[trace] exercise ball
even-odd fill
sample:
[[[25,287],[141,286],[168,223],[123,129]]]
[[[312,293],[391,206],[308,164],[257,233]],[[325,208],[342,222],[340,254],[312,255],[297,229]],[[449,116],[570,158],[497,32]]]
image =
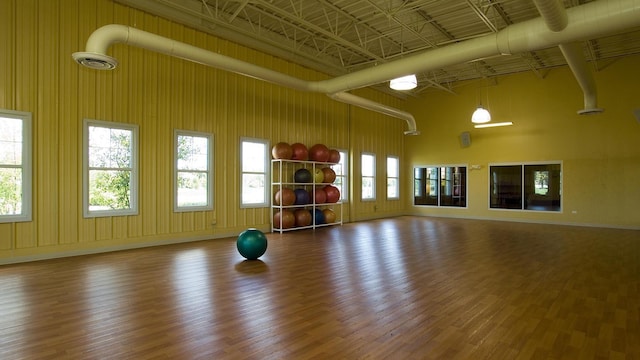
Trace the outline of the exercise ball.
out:
[[[314,199],[316,204],[322,204],[327,202],[327,195],[324,189],[319,187],[315,189]]]
[[[310,196],[308,192],[304,189],[299,188],[294,190],[295,197],[295,201],[294,204],[297,205],[305,205],[310,203]]]
[[[294,174],[294,182],[297,183],[311,183],[312,181],[312,177],[311,172],[307,169],[301,168],[303,169],[298,169]]]
[[[293,190],[288,188],[283,188],[279,190],[278,190],[275,195],[275,205],[289,206],[294,204],[296,199],[295,194]]]
[[[295,226],[300,227],[304,226],[308,226],[310,225],[312,221],[311,214],[308,210],[302,209],[298,209],[294,211],[295,222]]]
[[[324,173],[322,169],[318,168],[317,167],[314,171],[314,182],[317,183],[323,183],[324,181]]]
[[[322,211],[324,216],[325,222],[328,223],[332,223],[336,222],[336,219],[337,217],[335,213],[332,209],[323,209]]]
[[[321,225],[325,223],[325,218],[323,213],[321,209],[316,209],[314,210],[316,211],[312,210],[309,211],[314,213],[314,217],[315,225]]]
[[[237,241],[237,248],[240,254],[247,259],[252,260],[257,259],[265,253],[267,249],[267,239],[264,233],[254,228],[251,228],[244,231],[238,236]]]
[[[336,164],[339,163],[341,158],[340,153],[338,150],[332,149],[329,152],[329,158],[327,162]]]
[[[309,150],[309,159],[313,161],[322,162],[327,162],[329,158],[329,149],[323,144],[314,144]]]
[[[284,142],[280,142],[273,146],[272,151],[272,155],[274,159],[291,159],[292,155],[292,149],[290,145],[288,143]]]
[[[273,223],[275,228],[286,229],[294,227],[295,223],[295,216],[291,210],[283,210],[274,214]]]
[[[326,195],[326,202],[329,203],[337,203],[340,199],[340,192],[338,188],[334,186],[330,185],[328,185],[324,187],[324,191]]]
[[[292,151],[292,155],[291,159],[295,160],[306,161],[309,159],[309,155],[307,147],[304,144],[300,143],[295,143],[291,145]]]
[[[322,173],[323,171],[323,181],[324,183],[328,183],[330,184],[334,182],[336,178],[336,174],[334,170],[333,169],[329,167],[326,167],[321,169]]]

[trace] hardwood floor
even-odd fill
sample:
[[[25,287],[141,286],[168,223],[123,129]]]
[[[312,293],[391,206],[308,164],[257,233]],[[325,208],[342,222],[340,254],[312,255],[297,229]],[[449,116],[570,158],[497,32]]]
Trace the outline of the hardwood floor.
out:
[[[259,261],[244,261],[235,248],[235,238],[12,265],[0,266],[0,359],[393,359],[640,359],[640,231],[417,217],[403,217],[315,230],[268,235],[269,250]]]

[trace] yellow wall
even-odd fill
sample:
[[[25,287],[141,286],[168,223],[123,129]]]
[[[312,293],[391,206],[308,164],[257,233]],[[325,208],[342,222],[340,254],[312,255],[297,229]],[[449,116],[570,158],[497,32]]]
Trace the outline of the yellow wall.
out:
[[[113,249],[236,235],[248,227],[270,229],[271,209],[240,209],[238,154],[240,137],[255,137],[277,142],[323,143],[333,148],[348,149],[355,166],[362,151],[374,152],[382,160],[387,154],[402,155],[405,122],[339,103],[321,94],[300,92],[121,44],[112,46],[109,53],[121,62],[115,71],[95,71],[77,65],[71,58],[72,52],[83,51],[88,36],[98,27],[112,23],[132,26],[308,80],[323,79],[324,75],[147,14],[107,0],[3,0],[0,8],[0,108],[33,113],[34,159],[33,221],[0,224],[0,263]],[[82,212],[82,122],[84,118],[136,124],[140,127],[140,180],[139,215],[85,219]],[[213,133],[215,141],[215,210],[183,213],[172,212],[172,149],[174,128]],[[359,202],[359,182],[356,178],[351,194],[355,200],[344,206],[344,221],[402,214],[405,204],[401,201],[384,201],[385,182],[379,182],[375,212],[372,204]],[[370,90],[360,90],[358,95],[399,107],[398,99]],[[378,174],[384,177],[384,166],[378,165]]]
[[[583,108],[582,92],[568,68],[558,68],[547,73],[544,79],[537,78],[533,73],[518,74],[499,78],[497,84],[486,80],[469,82],[456,89],[457,96],[440,91],[427,93],[422,98],[409,101],[407,107],[416,117],[422,136],[406,138],[406,162],[410,168],[416,165],[463,164],[483,166],[480,170],[470,170],[468,180],[468,209],[415,207],[408,205],[408,213],[428,215],[562,223],[632,228],[640,228],[640,124],[633,115],[633,110],[640,108],[638,93],[640,56],[599,63],[603,68],[595,74],[599,95],[599,106],[606,110],[600,115],[580,116],[575,112]],[[534,162],[538,161],[561,161],[563,165],[563,211],[559,213],[547,213],[488,209],[488,164],[503,162]],[[494,122],[513,121],[515,126],[500,128],[474,129],[470,121],[471,115],[480,100],[488,106]],[[471,147],[461,148],[458,138],[459,134],[465,131],[471,132]],[[408,202],[412,204],[411,194],[406,193]],[[404,186],[412,187],[408,180]]]

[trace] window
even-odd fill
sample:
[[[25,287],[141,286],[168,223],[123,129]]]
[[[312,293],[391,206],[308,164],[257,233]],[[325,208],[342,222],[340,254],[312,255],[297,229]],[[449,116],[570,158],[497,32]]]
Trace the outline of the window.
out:
[[[361,159],[362,188],[362,192],[361,196],[362,200],[376,200],[375,187],[375,155],[373,154],[363,153]]]
[[[241,207],[264,207],[269,206],[269,198],[267,182],[268,177],[269,161],[268,143],[266,140],[242,138],[241,143],[241,166],[242,176]]]
[[[348,198],[348,165],[347,152],[343,150],[338,150],[340,154],[340,162],[330,167],[335,171],[336,175],[336,179],[333,184],[340,190],[340,201],[346,202]]]
[[[32,140],[31,125],[31,113],[4,110],[0,110],[0,223],[31,221],[32,217],[31,197],[32,185],[32,161],[31,144]]]
[[[466,197],[467,191],[467,185],[466,181],[467,175],[467,166],[426,166],[424,167],[414,167],[414,205],[461,207],[467,207]]]
[[[85,119],[84,124],[84,176],[83,189],[84,217],[92,217],[126,215],[134,215],[138,213],[137,200],[138,196],[137,187],[137,150],[138,126],[132,125]]]
[[[174,139],[175,143],[174,208],[176,212],[182,211],[209,210],[213,209],[213,178],[212,174],[213,164],[213,154],[212,156],[213,143],[212,136],[208,134],[178,130],[176,129]]]
[[[531,163],[529,164],[490,165],[490,208],[543,211],[561,211],[561,163]]]
[[[399,159],[396,157],[389,156],[391,157],[387,157],[387,199],[399,199]]]

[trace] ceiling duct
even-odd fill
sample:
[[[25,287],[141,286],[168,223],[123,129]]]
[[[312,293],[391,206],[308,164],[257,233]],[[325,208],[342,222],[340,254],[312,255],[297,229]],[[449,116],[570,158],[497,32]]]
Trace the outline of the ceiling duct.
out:
[[[567,23],[562,31],[554,32],[546,24],[542,17],[511,25],[496,33],[427,51],[390,62],[326,80],[316,81],[307,81],[193,46],[123,25],[106,25],[94,31],[87,41],[86,52],[73,54],[74,59],[82,64],[101,63],[100,69],[113,67],[105,59],[108,48],[115,43],[122,43],[135,46],[214,67],[299,90],[324,93],[359,106],[370,109],[406,120],[409,127],[407,134],[417,134],[415,119],[411,114],[349,94],[345,95],[336,95],[350,90],[373,85],[410,73],[420,73],[430,71],[445,66],[503,54],[508,55],[538,50],[576,41],[585,40],[640,26],[640,0],[602,0],[566,9]],[[99,59],[94,61],[96,53]]]

